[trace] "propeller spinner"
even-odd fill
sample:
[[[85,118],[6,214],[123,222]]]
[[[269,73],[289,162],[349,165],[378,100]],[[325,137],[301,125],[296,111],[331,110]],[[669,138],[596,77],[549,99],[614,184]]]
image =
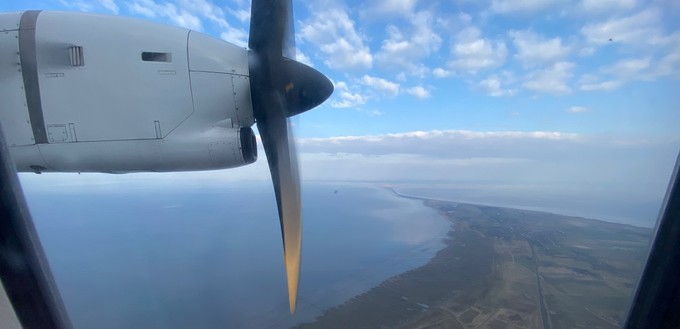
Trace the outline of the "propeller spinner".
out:
[[[294,60],[295,56],[292,4],[290,0],[252,0],[249,44],[249,62],[251,93],[254,115],[268,161],[277,203],[283,241],[284,257],[288,287],[290,312],[295,313],[299,279],[301,246],[301,208],[300,183],[296,152],[289,117],[306,111],[324,102],[333,93],[333,85],[327,77],[314,69]]]

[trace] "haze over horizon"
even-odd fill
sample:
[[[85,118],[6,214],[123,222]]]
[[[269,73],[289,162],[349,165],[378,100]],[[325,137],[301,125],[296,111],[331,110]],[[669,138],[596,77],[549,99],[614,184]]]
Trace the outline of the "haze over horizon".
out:
[[[335,85],[335,93],[328,102],[293,121],[299,144],[303,180],[448,182],[507,188],[510,193],[545,191],[558,199],[575,195],[614,204],[661,204],[680,146],[680,134],[677,129],[680,82],[680,3],[665,1],[516,1],[498,0],[476,1],[387,1],[326,0],[320,1],[294,1],[296,37],[298,59],[328,75]],[[47,1],[31,0],[0,3],[0,12],[31,9],[80,11],[101,14],[127,16],[193,29],[245,47],[249,28],[249,0],[174,0],[73,0]],[[170,177],[190,185],[197,182],[269,180],[264,153],[260,148],[260,160],[253,165],[225,171],[160,175],[138,173],[132,176],[88,175],[22,176],[22,182],[40,185],[69,184],[110,184],[123,186],[128,180],[163,181]]]

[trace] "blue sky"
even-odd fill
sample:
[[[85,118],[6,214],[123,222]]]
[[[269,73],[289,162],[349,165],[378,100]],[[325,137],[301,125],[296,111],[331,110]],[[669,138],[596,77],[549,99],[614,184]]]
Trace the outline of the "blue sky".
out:
[[[509,186],[525,191],[560,190],[555,199],[578,195],[595,201],[604,195],[618,203],[643,202],[660,205],[680,144],[680,110],[680,2],[659,0],[552,0],[340,1],[294,1],[298,58],[329,76],[337,88],[328,102],[294,120],[299,146],[303,178],[315,180],[431,181],[460,181]],[[165,2],[154,0],[30,0],[0,3],[0,11],[32,9],[81,11],[136,17],[198,30],[242,46],[247,43],[250,1],[176,0]],[[166,184],[168,176],[139,174],[130,176],[91,175],[38,177],[30,175],[22,176],[22,182],[46,187],[70,184],[125,187],[125,181],[147,179],[152,184]],[[167,175],[182,183],[270,179],[262,151],[259,162],[248,167],[215,172]]]
[[[300,58],[328,75],[336,85],[336,93],[325,105],[300,117],[297,131],[299,137],[323,137],[388,133],[438,129],[507,130],[531,131],[540,130],[586,133],[674,134],[680,114],[676,109],[680,87],[680,3],[674,1],[604,0],[566,1],[562,0],[420,1],[416,0],[358,1],[294,1],[298,52]],[[249,1],[180,0],[165,2],[150,0],[51,1],[33,0],[0,4],[2,11],[29,9],[72,10],[132,16],[193,29],[242,45],[248,41]]]

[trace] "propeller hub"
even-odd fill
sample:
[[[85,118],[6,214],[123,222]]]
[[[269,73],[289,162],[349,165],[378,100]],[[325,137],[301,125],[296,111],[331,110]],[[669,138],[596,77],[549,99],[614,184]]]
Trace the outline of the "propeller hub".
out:
[[[285,116],[290,117],[305,112],[321,104],[330,97],[334,89],[332,82],[323,74],[311,67],[296,61],[284,58],[282,62],[283,70],[286,74],[287,79],[284,81],[285,85],[284,89],[287,106],[286,108],[287,112]]]

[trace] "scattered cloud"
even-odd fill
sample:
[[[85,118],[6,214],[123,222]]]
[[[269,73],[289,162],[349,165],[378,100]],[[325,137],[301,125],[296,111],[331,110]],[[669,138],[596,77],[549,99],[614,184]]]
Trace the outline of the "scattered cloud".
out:
[[[670,51],[659,60],[652,74],[655,76],[666,76],[673,75],[680,78],[680,40],[676,47]]]
[[[120,10],[119,6],[116,4],[114,0],[99,0],[99,2],[102,6],[116,15],[118,15]]]
[[[245,30],[233,27],[226,19],[225,13],[223,9],[208,0],[179,0],[178,3],[179,7],[196,16],[204,18],[219,28],[220,37],[224,40],[235,44],[244,48],[247,44],[248,33]]]
[[[407,93],[414,96],[419,99],[426,99],[430,97],[431,95],[429,91],[423,87],[421,86],[414,86],[416,87],[409,88],[406,90],[406,94]]]
[[[525,12],[529,13],[538,11],[546,9],[554,6],[564,1],[556,0],[493,0],[491,4],[491,11],[495,13],[508,13]]]
[[[441,37],[433,31],[433,14],[427,11],[410,14],[409,19],[411,26],[407,31],[394,25],[388,25],[387,30],[388,37],[382,43],[380,51],[376,54],[375,58],[378,63],[388,67],[394,67],[399,70],[403,70],[412,76],[423,77],[429,72],[428,68],[420,61],[438,50],[442,41]]]
[[[368,69],[372,67],[373,63],[373,55],[368,47],[365,43],[365,38],[355,28],[355,23],[344,9],[340,8],[320,8],[309,15],[309,18],[301,22],[300,27],[300,33],[301,39],[314,45],[322,54],[325,59],[325,64],[332,69]]]
[[[314,66],[310,58],[298,48],[296,48],[296,60],[302,63],[311,67],[313,67]]]
[[[367,15],[402,15],[407,16],[413,12],[418,0],[373,0],[371,6],[367,11]]]
[[[347,83],[343,81],[339,81],[334,83],[335,91],[330,102],[330,105],[335,108],[354,108],[363,105],[367,102],[368,98],[366,95],[360,93],[360,92],[351,90]]]
[[[151,18],[164,18],[169,20],[173,24],[185,28],[200,31],[204,29],[200,18],[183,8],[180,8],[172,3],[165,3],[159,4],[152,0],[135,0],[127,4],[131,13],[144,16]]]
[[[68,8],[75,8],[80,11],[85,12],[89,12],[94,11],[95,7],[94,3],[87,1],[79,0],[69,1],[63,0],[59,0],[60,3],[64,6]]]
[[[359,141],[374,143],[392,140],[397,140],[402,141],[407,139],[416,140],[446,139],[467,140],[483,140],[506,139],[525,139],[548,140],[580,140],[580,135],[576,133],[572,133],[555,131],[483,131],[461,130],[430,130],[428,131],[412,131],[400,133],[392,133],[376,135],[348,136],[342,136],[322,138],[303,138],[299,140],[301,145],[329,142],[333,144],[338,144],[342,142]]]
[[[606,66],[599,69],[600,74],[606,77],[605,81],[592,74],[588,74],[581,77],[579,89],[583,91],[607,91],[614,90],[632,81],[639,80],[652,80],[660,76],[658,73],[659,71],[654,68],[650,56],[643,58],[628,58],[622,59],[611,65]]]
[[[584,11],[589,13],[596,12],[598,13],[605,12],[609,13],[613,11],[629,10],[633,9],[636,5],[636,0],[581,0],[581,6],[584,10]]]
[[[493,75],[488,78],[480,82],[479,85],[487,94],[494,97],[507,96],[512,96],[516,93],[516,89],[504,89],[502,88],[500,79],[495,75]]]
[[[368,87],[382,92],[390,95],[394,96],[398,95],[400,86],[398,83],[392,82],[385,79],[371,76],[365,74],[361,79],[362,84]]]
[[[582,106],[573,106],[569,108],[568,107],[567,112],[572,113],[582,113],[588,111],[588,109]]]
[[[638,78],[640,77],[642,72],[650,67],[651,61],[652,60],[648,57],[644,58],[635,58],[623,59],[618,61],[614,64],[608,67],[605,67],[602,71],[609,74],[614,75],[626,80]]]
[[[581,28],[581,33],[590,44],[603,45],[611,42],[615,43],[634,44],[647,44],[659,39],[662,33],[658,25],[661,20],[661,14],[659,10],[655,9],[647,9],[638,13],[629,16],[618,18],[613,18],[603,22],[587,24]]]
[[[557,37],[553,38],[545,38],[530,30],[522,30],[518,31],[514,30],[508,33],[518,51],[514,57],[520,61],[525,67],[529,67],[547,63],[553,63],[557,61],[565,59],[570,54],[570,47],[563,45],[561,38]]]
[[[229,30],[221,33],[220,36],[221,39],[234,44],[241,47],[247,47],[247,41],[248,36],[245,31],[238,29],[229,29]]]
[[[436,67],[438,68],[433,69],[432,74],[437,78],[442,78],[449,77],[454,75],[454,72],[450,70],[445,69],[440,67]]]
[[[573,76],[572,71],[574,67],[574,64],[570,62],[558,62],[545,69],[541,69],[530,72],[522,86],[529,90],[554,94],[567,94],[571,92],[571,88],[567,84],[568,80]]]
[[[379,117],[384,115],[386,113],[380,110],[372,109],[356,108],[357,111],[360,112],[364,113],[371,117]]]
[[[242,23],[246,23],[250,21],[250,17],[251,13],[250,8],[246,8],[248,9],[228,9],[229,13],[234,17],[240,21]]]
[[[507,49],[504,41],[494,41],[483,38],[480,30],[475,27],[468,27],[459,32],[456,37],[456,41],[452,47],[452,53],[455,58],[448,63],[451,68],[473,74],[481,70],[497,67],[503,64],[507,55]]]
[[[618,88],[622,85],[622,81],[608,80],[606,81],[590,83],[585,83],[580,85],[579,89],[583,91],[607,91],[614,90]]]

